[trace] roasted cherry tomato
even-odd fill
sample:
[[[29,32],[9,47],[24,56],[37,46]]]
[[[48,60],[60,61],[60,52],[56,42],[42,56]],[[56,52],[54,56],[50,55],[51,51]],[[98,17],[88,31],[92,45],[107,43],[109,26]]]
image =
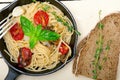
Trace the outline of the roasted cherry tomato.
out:
[[[20,47],[20,51],[18,59],[18,66],[20,67],[24,67],[28,66],[31,62],[32,57],[32,53],[30,49],[25,47],[21,48]]]
[[[45,12],[41,10],[40,10],[36,12],[34,16],[34,20],[35,24],[38,24],[36,25],[40,24],[44,27],[46,27],[48,23],[49,19],[49,15]]]
[[[64,55],[68,53],[69,49],[64,43],[61,43],[59,50],[59,52],[60,52]]]
[[[17,41],[18,40],[19,40],[23,39],[24,35],[22,28],[21,28],[19,23],[15,23],[17,24],[14,24],[10,30],[11,35],[13,39]]]

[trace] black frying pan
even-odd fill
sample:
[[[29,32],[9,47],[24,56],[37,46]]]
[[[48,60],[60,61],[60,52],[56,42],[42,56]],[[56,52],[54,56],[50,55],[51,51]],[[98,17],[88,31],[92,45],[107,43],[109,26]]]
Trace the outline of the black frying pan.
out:
[[[72,36],[72,39],[70,43],[70,46],[72,50],[72,54],[70,58],[68,60],[66,64],[60,63],[53,69],[40,72],[33,72],[20,68],[19,68],[17,64],[11,62],[10,59],[9,55],[7,55],[4,51],[5,48],[7,50],[6,46],[3,39],[0,40],[0,52],[2,55],[9,68],[9,71],[7,77],[6,76],[5,80],[15,80],[17,76],[20,76],[18,75],[23,74],[33,76],[40,76],[50,74],[57,71],[63,67],[74,58],[76,51],[75,52],[76,48],[76,45],[78,36],[74,33]],[[9,13],[11,13],[14,7],[19,6],[30,3],[33,1],[31,0],[19,0],[15,1],[8,6],[1,10],[0,13],[0,21],[4,19],[4,18],[8,16]],[[74,26],[74,29],[77,30],[76,22],[75,21],[71,13],[62,3],[57,0],[38,0],[41,1],[48,1],[52,4],[59,8],[63,13],[64,11],[64,13],[72,22]]]

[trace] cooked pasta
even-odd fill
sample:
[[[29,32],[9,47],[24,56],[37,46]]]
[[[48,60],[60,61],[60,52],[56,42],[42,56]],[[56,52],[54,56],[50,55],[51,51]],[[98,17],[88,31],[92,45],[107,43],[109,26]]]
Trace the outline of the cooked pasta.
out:
[[[30,43],[29,44],[30,37],[24,34],[24,35],[23,39],[19,40],[14,40],[12,36],[10,31],[6,33],[6,35],[4,37],[5,42],[8,50],[8,53],[6,50],[6,53],[10,56],[10,60],[14,63],[19,63],[18,57],[22,54],[21,53],[20,49],[24,47],[26,47],[30,49],[32,53],[32,57],[30,61],[30,64],[24,67],[27,70],[37,72],[43,71],[45,70],[54,68],[58,63],[62,61],[61,59],[63,59],[64,64],[65,63],[71,55],[71,49],[69,45],[71,38],[72,33],[73,35],[73,31],[69,31],[69,27],[73,26],[71,22],[61,11],[61,10],[56,7],[48,2],[38,2],[29,4],[21,6],[20,6],[24,11],[25,12],[21,15],[29,19],[34,25],[38,25],[34,23],[34,16],[36,12],[41,10],[45,12],[49,15],[49,20],[47,25],[48,26],[43,29],[45,29],[56,32],[57,33],[60,35],[59,39],[58,39],[54,41],[37,41],[37,42],[34,47],[34,48],[31,49],[29,45]],[[62,53],[60,50],[60,48],[61,44],[65,44],[63,45],[68,48],[68,49],[67,53],[63,54]],[[21,24],[20,19],[21,16],[20,16],[12,18],[17,22]]]

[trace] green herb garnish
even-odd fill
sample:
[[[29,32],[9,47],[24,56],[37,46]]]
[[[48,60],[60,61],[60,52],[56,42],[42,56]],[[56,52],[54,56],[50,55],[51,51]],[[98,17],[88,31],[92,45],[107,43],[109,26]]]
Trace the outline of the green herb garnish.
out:
[[[101,14],[102,10],[100,10],[99,13],[99,17],[100,23],[98,24],[98,28],[101,29],[103,29],[104,26],[101,22]]]
[[[93,73],[93,79],[96,79],[98,75],[97,75],[97,71],[98,69],[101,70],[101,67],[99,63],[100,54],[102,53],[103,49],[102,45],[103,47],[103,38],[101,34],[100,34],[98,42],[96,43],[98,47],[96,48],[95,57],[94,55],[95,60],[93,61],[94,69],[93,71],[96,72],[96,73]]]
[[[98,75],[97,73],[99,68],[100,71],[102,68],[102,64],[101,66],[99,62],[100,56],[101,52],[102,54],[103,48],[103,36],[101,31],[99,34],[98,40],[96,41],[97,49],[96,47],[95,57],[94,55],[95,60],[93,62],[94,68],[93,72],[94,70],[93,75],[93,79],[97,79]],[[98,29],[103,30],[104,25],[101,23],[101,18],[100,17],[101,13],[101,9],[99,12],[99,16],[100,22],[98,25]]]
[[[99,29],[103,29],[104,25],[100,22],[98,25],[98,27]]]
[[[105,49],[105,50],[109,51],[107,50],[110,50],[110,46],[112,42],[110,39],[108,42],[107,40],[107,45]]]
[[[98,69],[101,70],[102,69],[102,65],[99,64]]]
[[[99,12],[99,19],[100,21],[98,25],[98,29],[100,29],[98,41],[97,39],[96,44],[97,46],[96,51],[94,56],[95,60],[93,61],[92,62],[93,66],[94,64],[94,70],[92,71],[93,75],[93,79],[95,79],[96,80],[98,76],[98,70],[101,70],[102,68],[102,64],[103,66],[104,62],[106,62],[108,54],[108,52],[110,49],[111,40],[107,42],[107,44],[106,49],[105,47],[106,52],[104,56],[104,58],[103,58],[101,63],[99,62],[101,53],[102,53],[103,49],[103,38],[102,31],[104,27],[103,23],[102,25],[100,14],[101,16],[101,9]]]
[[[61,17],[56,14],[56,12],[52,12],[52,13],[55,17],[57,21],[62,23],[63,25],[68,27],[68,31],[73,32],[71,31],[76,31],[74,32],[78,35],[82,35],[81,34],[79,31],[75,30],[74,30],[73,26],[68,23],[70,22],[68,22]]]
[[[60,35],[58,33],[48,30],[42,30],[42,26],[41,25],[35,26],[32,24],[32,22],[25,17],[23,16],[20,17],[20,22],[24,33],[25,35],[30,37],[30,39],[29,44],[31,49],[34,48],[35,44],[39,41],[55,41],[59,39]]]
[[[36,2],[36,0],[31,0],[34,2]]]
[[[50,6],[49,5],[46,5],[42,6],[42,8],[44,11],[48,11],[50,8]]]
[[[93,78],[93,79],[97,79],[97,77],[96,73],[94,73]]]
[[[103,65],[105,61],[106,62],[107,61],[108,51],[110,50],[110,46],[112,41],[110,40],[106,42],[108,43],[107,44],[105,49],[106,51],[105,55],[101,63],[101,65]]]

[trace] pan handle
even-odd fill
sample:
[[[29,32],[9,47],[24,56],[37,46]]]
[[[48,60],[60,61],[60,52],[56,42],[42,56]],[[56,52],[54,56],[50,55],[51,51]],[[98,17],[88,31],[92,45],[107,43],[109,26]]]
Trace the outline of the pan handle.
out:
[[[9,71],[5,79],[6,80],[15,80],[20,74],[21,73],[17,72],[11,68],[9,66]]]

